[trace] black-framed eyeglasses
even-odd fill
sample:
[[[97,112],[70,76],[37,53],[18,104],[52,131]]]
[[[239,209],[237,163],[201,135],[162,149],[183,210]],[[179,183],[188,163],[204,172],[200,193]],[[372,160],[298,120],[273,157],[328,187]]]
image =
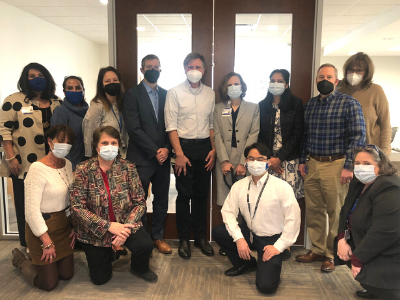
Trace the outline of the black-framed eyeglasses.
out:
[[[348,69],[347,72],[347,74],[351,74],[355,73],[360,75],[366,70],[360,69],[355,70],[353,69]]]

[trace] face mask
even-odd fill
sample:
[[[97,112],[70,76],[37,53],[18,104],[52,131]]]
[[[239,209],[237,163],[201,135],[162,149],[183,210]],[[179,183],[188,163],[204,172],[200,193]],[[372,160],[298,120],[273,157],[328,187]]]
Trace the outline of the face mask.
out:
[[[274,83],[270,83],[269,85],[269,89],[268,89],[271,94],[278,96],[282,95],[285,90],[284,83],[280,83],[276,82]]]
[[[36,77],[34,78],[29,80],[29,85],[34,91],[41,92],[46,88],[47,84],[46,78],[40,77]]]
[[[100,148],[100,152],[99,154],[104,160],[109,161],[115,159],[118,154],[118,146],[110,145],[106,145],[108,146],[102,146],[98,148]]]
[[[200,81],[202,77],[202,73],[200,71],[196,70],[191,70],[186,73],[186,75],[188,80],[193,83],[196,83]]]
[[[228,86],[227,91],[227,93],[230,99],[237,99],[241,96],[242,92],[242,86],[240,85],[231,85],[233,86]]]
[[[82,102],[83,98],[83,91],[75,92],[70,91],[66,91],[65,94],[66,97],[71,104],[76,105],[80,104]]]
[[[332,93],[334,89],[334,84],[331,82],[327,80],[323,80],[317,83],[317,88],[320,93],[320,94],[324,95],[328,95]]]
[[[247,164],[247,168],[252,175],[255,176],[259,176],[265,173],[268,168],[268,164],[267,162],[253,161],[248,161]]]
[[[72,146],[72,145],[65,143],[54,143],[53,141],[53,146],[54,144],[52,151],[53,155],[58,158],[65,158],[68,154],[69,153]]]
[[[158,70],[152,69],[150,70],[146,70],[144,74],[144,77],[148,82],[153,84],[156,83],[160,75],[160,72]]]
[[[357,85],[362,81],[363,77],[364,76],[354,73],[350,74],[347,74],[347,77],[346,78],[350,84],[354,86],[355,85]]]
[[[111,96],[115,96],[120,92],[121,88],[121,84],[119,83],[110,83],[104,86],[104,88],[105,92]]]
[[[369,183],[375,180],[377,176],[374,171],[375,167],[374,165],[355,165],[354,168],[354,174],[359,181],[365,184],[368,183]]]

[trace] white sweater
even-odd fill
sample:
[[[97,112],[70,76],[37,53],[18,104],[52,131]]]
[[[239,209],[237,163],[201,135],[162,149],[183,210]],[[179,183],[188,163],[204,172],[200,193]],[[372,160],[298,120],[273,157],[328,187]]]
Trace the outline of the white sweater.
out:
[[[58,169],[51,168],[40,162],[34,162],[30,167],[24,183],[25,183],[25,218],[33,233],[38,237],[47,232],[48,228],[43,218],[42,213],[46,213],[57,212],[62,210],[69,206],[69,186],[72,184],[73,180],[72,166],[70,161],[66,159],[66,164],[64,168]]]

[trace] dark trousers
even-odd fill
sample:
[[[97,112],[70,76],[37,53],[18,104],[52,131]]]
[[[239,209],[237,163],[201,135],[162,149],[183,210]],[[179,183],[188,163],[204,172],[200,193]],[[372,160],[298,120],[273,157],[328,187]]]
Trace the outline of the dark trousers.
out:
[[[89,244],[79,243],[86,255],[91,279],[94,284],[99,285],[106,283],[111,279],[112,273],[112,262],[114,259],[114,255],[112,247],[97,247]],[[141,227],[136,233],[130,235],[126,240],[125,245],[131,252],[131,269],[138,273],[144,273],[149,270],[149,261],[154,245],[148,233],[145,228]]]
[[[275,292],[279,285],[282,263],[282,259],[281,255],[276,255],[269,260],[264,262],[262,259],[264,253],[263,248],[268,245],[272,245],[279,239],[280,235],[276,235],[269,237],[261,237],[253,234],[253,243],[250,243],[250,232],[245,221],[244,221],[239,226],[246,241],[251,249],[257,251],[258,257],[257,261],[256,284],[257,287],[260,292],[267,294]],[[225,224],[215,226],[212,230],[212,236],[216,242],[227,255],[234,267],[239,267],[247,264],[251,261],[241,259],[238,253],[236,244],[226,229]],[[255,260],[252,256],[251,260]]]
[[[21,246],[26,247],[28,247],[27,246],[25,238],[25,214],[24,191],[24,180],[20,179],[16,176],[12,174],[10,176],[11,180],[12,178],[13,187],[14,199],[16,215],[18,228],[19,238]]]
[[[146,200],[148,196],[149,185],[152,184],[152,193],[154,196],[152,205],[153,207],[153,219],[151,229],[151,235],[154,240],[158,240],[163,239],[164,231],[164,223],[168,208],[168,203],[170,179],[170,160],[169,158],[161,165],[157,162],[151,162],[155,164],[151,166],[136,166],[145,194]],[[145,227],[147,227],[147,213],[145,213],[142,218],[142,222]]]
[[[186,166],[186,177],[182,171],[179,177],[175,172],[176,178],[176,187],[178,194],[176,201],[176,221],[179,240],[189,240],[191,235],[190,229],[192,224],[193,233],[195,240],[206,238],[207,218],[207,201],[209,192],[211,172],[206,170],[205,165],[208,163],[204,160],[212,149],[211,142],[209,138],[202,141],[196,140],[192,140],[180,139],[181,146],[184,154],[189,160],[191,164]]]
[[[361,286],[369,292],[377,296],[378,296],[384,300],[400,300],[400,289],[386,289],[369,286],[370,285],[361,284]]]

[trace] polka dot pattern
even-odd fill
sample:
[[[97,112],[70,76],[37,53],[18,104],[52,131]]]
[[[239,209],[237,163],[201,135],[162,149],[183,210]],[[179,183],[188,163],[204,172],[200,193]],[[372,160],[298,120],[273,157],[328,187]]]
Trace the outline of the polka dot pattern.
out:
[[[11,110],[12,106],[10,102],[5,102],[2,107],[3,111],[7,111]]]
[[[22,147],[26,144],[26,139],[23,137],[18,137],[18,145]]]
[[[34,139],[35,143],[38,144],[43,144],[44,142],[44,136],[42,135],[36,135]]]
[[[32,127],[34,123],[33,119],[29,117],[27,119],[26,117],[23,121],[23,125],[28,128]]]
[[[15,102],[13,105],[13,109],[16,111],[20,111],[22,107],[22,104],[19,102]]]
[[[10,129],[13,128],[14,124],[14,122],[12,121],[6,121],[4,124],[5,127]]]
[[[30,153],[27,157],[28,162],[32,163],[36,161],[37,161],[37,155],[34,153]]]
[[[19,127],[19,121],[17,120],[18,121],[14,121],[14,128],[16,131]]]

